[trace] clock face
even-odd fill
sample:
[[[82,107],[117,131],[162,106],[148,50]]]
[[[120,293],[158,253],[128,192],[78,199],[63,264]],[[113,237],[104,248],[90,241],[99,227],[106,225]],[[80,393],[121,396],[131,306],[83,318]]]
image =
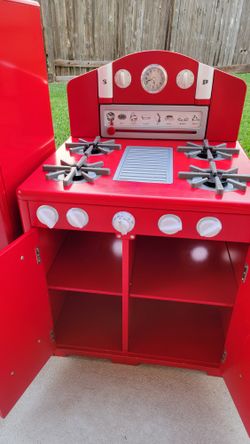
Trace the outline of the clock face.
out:
[[[147,66],[143,71],[141,75],[141,82],[143,89],[149,93],[159,93],[165,86],[167,82],[167,73],[164,68],[160,65],[156,64],[152,64],[152,65]]]

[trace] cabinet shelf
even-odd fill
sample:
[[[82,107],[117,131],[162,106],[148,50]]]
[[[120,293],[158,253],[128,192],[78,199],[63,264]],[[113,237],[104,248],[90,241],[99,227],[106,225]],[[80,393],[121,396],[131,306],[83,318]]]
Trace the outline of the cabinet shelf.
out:
[[[122,271],[122,254],[121,241],[111,234],[82,232],[70,232],[62,245],[48,274],[48,281],[49,289],[54,290],[67,290],[81,292],[88,292],[113,295],[122,295],[122,279],[121,275]]]
[[[121,351],[122,336],[121,313],[121,297],[106,296],[105,299],[102,295],[77,293],[72,293],[58,292],[58,295],[52,294],[50,298],[62,298],[60,312],[55,323],[55,338],[57,347],[62,347],[99,350],[106,351]]]
[[[227,318],[231,311],[229,308],[216,307],[194,304],[183,303],[144,299],[135,299],[131,301],[130,318],[129,351],[141,355],[148,356],[185,363],[193,363],[211,366],[215,367],[219,365],[223,353],[225,337],[223,317]]]
[[[228,307],[232,307],[234,303],[237,291],[237,286],[228,251],[227,246],[224,242],[216,242],[185,239],[176,239],[149,237],[137,237],[135,248],[135,252],[131,286],[131,297],[142,298],[148,298],[215,305]]]
[[[48,273],[48,278],[56,344],[58,348],[90,354],[100,353],[126,355],[132,357],[150,359],[190,366],[218,368],[220,364],[227,330],[241,277],[244,260],[244,252],[239,244],[228,244],[221,242],[161,237],[138,236],[135,240],[129,242],[129,251],[125,252],[123,266],[124,275],[122,279],[122,241],[109,233],[72,232],[64,233],[65,237]],[[125,291],[128,287],[127,279],[130,271],[130,289],[129,296]],[[125,289],[122,294],[122,281]]]

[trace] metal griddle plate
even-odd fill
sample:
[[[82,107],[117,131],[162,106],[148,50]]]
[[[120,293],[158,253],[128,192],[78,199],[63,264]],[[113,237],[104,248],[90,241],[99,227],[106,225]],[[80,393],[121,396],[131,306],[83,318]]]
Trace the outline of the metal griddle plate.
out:
[[[133,182],[154,183],[158,183],[173,184],[173,149],[168,147],[131,146],[127,146],[122,157],[114,176],[112,180]]]

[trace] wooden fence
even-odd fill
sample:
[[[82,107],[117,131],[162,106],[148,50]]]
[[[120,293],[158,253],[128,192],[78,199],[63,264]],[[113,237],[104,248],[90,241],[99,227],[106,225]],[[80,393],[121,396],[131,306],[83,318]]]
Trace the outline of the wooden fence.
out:
[[[40,0],[48,68],[51,79],[58,79],[79,74],[108,61],[132,52],[147,49],[167,49],[183,53],[193,57],[205,63],[216,66],[245,65],[244,70],[248,70],[250,62],[250,28],[249,24],[250,10],[250,0]]]

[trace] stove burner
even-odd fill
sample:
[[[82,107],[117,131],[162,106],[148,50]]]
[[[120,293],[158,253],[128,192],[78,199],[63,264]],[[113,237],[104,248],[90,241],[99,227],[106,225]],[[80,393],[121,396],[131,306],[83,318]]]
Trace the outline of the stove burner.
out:
[[[247,182],[250,182],[250,175],[242,175],[238,174],[238,168],[234,168],[226,170],[218,169],[217,168],[214,160],[210,160],[210,168],[206,169],[203,169],[193,165],[189,166],[191,171],[187,172],[179,172],[177,176],[181,179],[186,179],[190,180],[192,188],[198,188],[205,187],[208,189],[214,189],[217,194],[222,195],[225,190],[238,190],[245,191],[247,187]]]
[[[115,144],[115,140],[114,139],[110,140],[107,140],[103,142],[100,142],[100,136],[97,136],[94,140],[89,142],[83,139],[79,138],[79,142],[66,142],[65,146],[70,150],[70,153],[75,154],[84,154],[87,156],[91,155],[104,154],[108,154],[112,152],[114,150],[118,150],[122,149],[120,144]]]
[[[209,160],[216,160],[231,159],[234,154],[239,154],[239,148],[227,148],[226,142],[215,146],[210,145],[206,138],[201,146],[192,142],[187,142],[187,146],[181,146],[177,147],[177,151],[185,153],[188,158],[193,158]]]
[[[222,173],[220,172],[218,172],[217,176],[215,176],[211,175],[205,183],[206,186],[213,189],[216,189],[216,177],[220,177],[219,178],[224,189],[225,189],[228,184],[227,181],[227,179],[222,177]]]
[[[85,154],[77,163],[71,164],[62,160],[61,161],[61,165],[43,165],[43,171],[47,171],[46,178],[49,180],[62,180],[65,187],[69,186],[74,182],[79,182],[83,181],[86,182],[93,183],[95,179],[99,176],[104,175],[109,175],[111,170],[107,168],[103,168],[103,162],[87,163],[87,157]]]

